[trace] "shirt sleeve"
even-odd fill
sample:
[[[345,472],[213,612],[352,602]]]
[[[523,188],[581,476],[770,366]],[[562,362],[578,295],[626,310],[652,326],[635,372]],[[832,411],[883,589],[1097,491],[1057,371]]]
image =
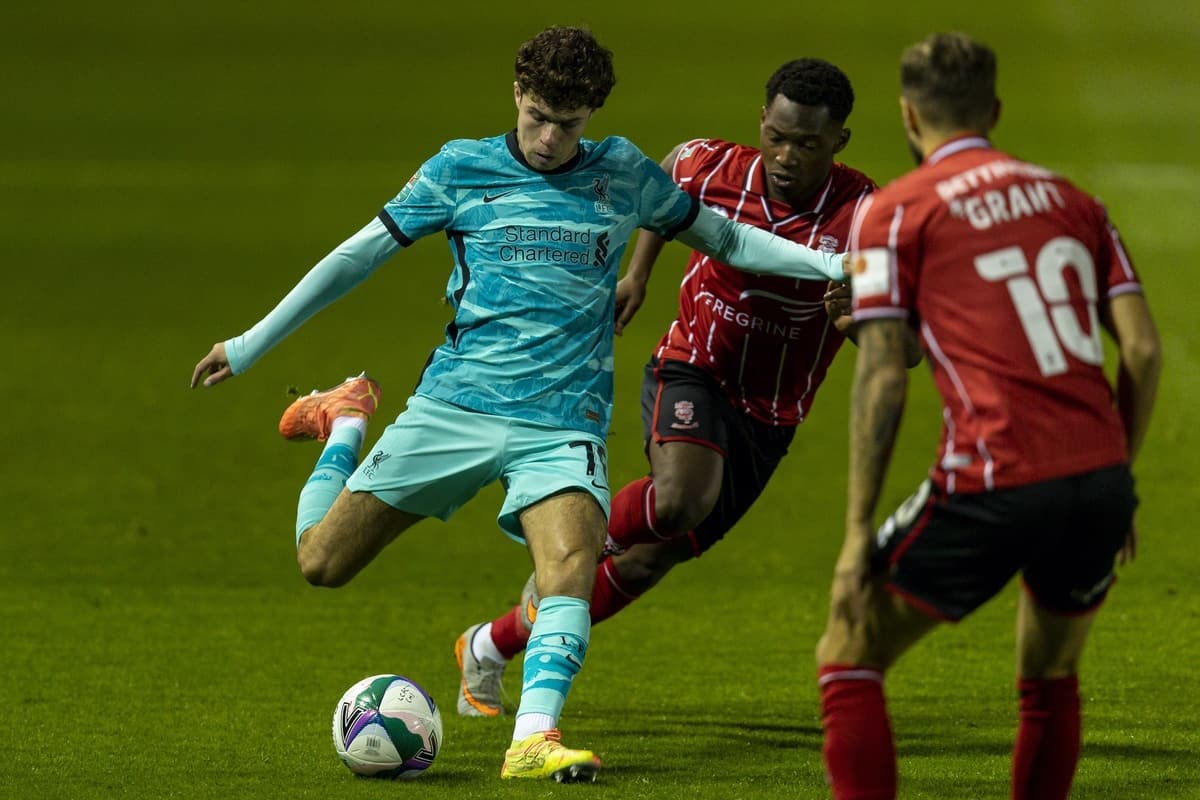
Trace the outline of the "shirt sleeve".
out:
[[[317,263],[266,317],[244,333],[225,342],[227,360],[234,374],[241,374],[259,358],[319,311],[344,295],[364,280],[382,263],[399,249],[399,245],[380,219],[374,219]]]
[[[1099,209],[1102,219],[1103,230],[1098,250],[1098,262],[1096,266],[1098,277],[1105,282],[1106,294],[1108,298],[1131,292],[1142,292],[1142,286],[1136,270],[1117,229],[1108,216],[1105,208],[1101,205]]]
[[[453,188],[456,184],[453,153],[446,146],[423,164],[395,197],[387,203],[378,217],[390,234],[401,246],[407,246],[417,239],[450,227],[455,215],[457,205]]]
[[[697,183],[697,176],[703,171],[710,167],[708,154],[712,149],[709,139],[693,139],[683,144],[676,157],[672,169],[672,180],[683,189],[694,196],[698,194]]]
[[[641,190],[639,206],[640,210],[638,225],[668,239],[673,239],[681,231],[691,226],[699,209],[698,201],[679,188],[661,166],[643,155],[639,154],[640,160],[639,169]]]
[[[725,264],[749,272],[781,276],[801,280],[844,280],[845,276],[842,266],[843,254],[831,254],[809,248],[748,224],[735,222],[705,207],[700,207],[693,225],[678,235],[681,242]]]
[[[901,241],[900,233],[911,230],[914,226],[904,227],[905,208],[876,193],[866,198],[852,223],[850,244],[851,250],[849,272],[852,289],[852,317],[856,321],[879,318],[909,318],[916,267],[915,248]]]

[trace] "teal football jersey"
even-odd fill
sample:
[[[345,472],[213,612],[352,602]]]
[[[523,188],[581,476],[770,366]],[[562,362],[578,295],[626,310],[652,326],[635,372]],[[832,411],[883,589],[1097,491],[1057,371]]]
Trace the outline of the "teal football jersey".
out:
[[[445,291],[455,315],[424,371],[416,391],[468,409],[606,436],[610,425],[613,390],[613,329],[616,279],[622,254],[635,228],[643,227],[669,238],[693,223],[698,207],[656,163],[623,137],[580,141],[580,151],[573,160],[552,172],[538,172],[527,165],[512,133],[480,140],[452,140],[426,162],[378,216],[402,247],[427,234],[445,231],[454,265]]]

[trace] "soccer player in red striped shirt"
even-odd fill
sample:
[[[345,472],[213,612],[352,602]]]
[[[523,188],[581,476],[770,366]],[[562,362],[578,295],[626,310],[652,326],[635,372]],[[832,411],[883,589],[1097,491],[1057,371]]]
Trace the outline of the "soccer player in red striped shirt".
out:
[[[1160,346],[1137,274],[1116,230],[1099,203],[1053,172],[996,150],[986,137],[998,118],[994,52],[963,34],[936,34],[906,50],[901,65],[903,127],[921,166],[872,196],[856,219],[851,241],[853,304],[859,351],[853,392],[846,534],[833,579],[829,623],[817,649],[825,737],[824,756],[836,800],[880,800],[896,797],[896,762],[883,691],[883,675],[899,656],[942,621],[958,621],[995,595],[1018,573],[1023,581],[1017,614],[1019,717],[1012,767],[1013,800],[1060,800],[1068,795],[1080,747],[1079,661],[1093,619],[1114,578],[1114,563],[1132,555],[1135,497],[1130,467],[1147,430],[1160,368]],[[944,430],[930,478],[878,528],[872,523],[907,391],[904,343],[909,330],[918,331],[943,403]],[[1101,329],[1113,336],[1120,356],[1116,392],[1105,376]]]
[[[745,273],[693,251],[680,288],[679,312],[646,366],[641,409],[651,473],[614,494],[609,525],[611,551],[599,564],[590,605],[593,623],[610,618],[659,581],[673,566],[703,554],[726,534],[757,499],[788,448],[850,326],[848,287]],[[845,251],[854,213],[876,187],[869,177],[833,160],[851,138],[845,122],[853,106],[853,91],[847,76],[830,62],[802,58],[783,65],[768,80],[757,148],[714,139],[695,139],[677,146],[661,164],[678,185],[718,213],[827,252]],[[525,647],[535,588],[531,577],[523,603],[491,622],[470,627],[455,647],[463,677],[458,706],[462,715],[500,715],[500,678],[505,663]],[[618,333],[642,303],[644,284],[665,240],[642,232],[626,276],[618,285]]]

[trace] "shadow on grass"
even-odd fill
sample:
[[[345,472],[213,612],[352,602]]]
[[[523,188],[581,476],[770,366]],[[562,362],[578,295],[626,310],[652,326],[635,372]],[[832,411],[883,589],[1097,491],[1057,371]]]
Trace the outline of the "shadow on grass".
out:
[[[936,732],[917,731],[897,736],[896,743],[899,757],[946,756],[962,755],[1007,757],[1011,754],[1013,742],[1011,738],[979,737],[972,739],[955,738],[952,731]],[[1107,761],[1125,759],[1141,762],[1160,761],[1174,765],[1180,763],[1178,759],[1193,759],[1195,754],[1187,749],[1137,744],[1090,743],[1085,740],[1083,746],[1083,758],[1101,758]]]
[[[416,778],[395,780],[379,779],[367,776],[356,775],[351,779],[358,784],[368,786],[374,784],[385,785],[389,784],[398,785],[403,785],[419,780],[421,786],[435,786],[449,789],[461,785],[477,785],[480,777],[476,771],[450,768],[445,768],[436,765]]]
[[[821,759],[822,729],[816,722],[797,721],[775,714],[763,719],[738,719],[728,714],[704,713],[692,708],[675,712],[607,718],[602,721],[606,776],[623,782],[701,781],[706,784],[736,783],[751,774],[766,786],[788,784],[819,785],[824,772]],[[1014,732],[998,726],[955,731],[954,727],[930,717],[928,729],[902,730],[896,738],[902,780],[916,798],[954,797],[958,800],[992,797],[1005,781]],[[1200,780],[1189,771],[1180,775],[1180,765],[1189,763],[1195,755],[1186,748],[1140,743],[1084,742],[1083,760],[1105,764],[1101,774],[1090,774],[1077,781],[1077,794],[1082,797],[1101,797],[1101,786],[1111,786],[1111,775],[1138,776],[1137,782],[1145,784],[1152,775],[1164,798],[1191,797]],[[978,771],[981,764],[990,764],[982,777]],[[747,764],[756,765],[748,774]]]
[[[763,720],[717,717],[707,714],[674,713],[640,718],[632,728],[627,721],[605,726],[603,736],[606,777],[631,782],[649,781],[656,784],[673,781],[686,785],[699,779],[704,783],[739,784],[752,779],[760,787],[803,781],[820,780],[821,729],[818,725],[797,723],[783,719]]]

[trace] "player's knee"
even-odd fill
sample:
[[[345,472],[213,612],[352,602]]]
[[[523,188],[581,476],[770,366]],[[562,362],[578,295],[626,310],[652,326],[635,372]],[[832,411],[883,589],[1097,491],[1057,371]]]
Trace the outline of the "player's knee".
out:
[[[544,568],[560,574],[574,574],[594,571],[600,542],[595,543],[580,541],[565,542],[543,554]]]
[[[297,553],[297,561],[302,575],[309,584],[317,587],[328,586],[326,566],[322,560],[305,556],[305,551],[302,547]]]
[[[584,547],[565,547],[550,554],[545,554],[535,562],[535,566],[538,594],[543,597],[561,595],[588,599],[591,594],[596,568],[596,552]]]
[[[719,482],[715,486],[700,488],[689,485],[688,481],[675,480],[668,476],[661,479],[655,476],[655,514],[658,534],[670,536],[685,534],[705,519],[715,506],[719,495]]]
[[[882,656],[878,648],[864,636],[861,625],[851,626],[841,621],[831,620],[817,644],[815,654],[818,668],[833,665],[871,665],[875,667],[887,667],[890,660]]]
[[[306,581],[313,586],[334,588],[345,584],[348,578],[338,574],[324,553],[318,552],[318,548],[311,546],[306,546],[303,536],[297,550],[297,562],[301,572]]]
[[[848,646],[844,632],[830,624],[818,640],[815,650],[816,663],[818,668],[837,664],[844,665],[857,663],[857,652]],[[851,656],[852,651],[856,653],[852,658]]]

